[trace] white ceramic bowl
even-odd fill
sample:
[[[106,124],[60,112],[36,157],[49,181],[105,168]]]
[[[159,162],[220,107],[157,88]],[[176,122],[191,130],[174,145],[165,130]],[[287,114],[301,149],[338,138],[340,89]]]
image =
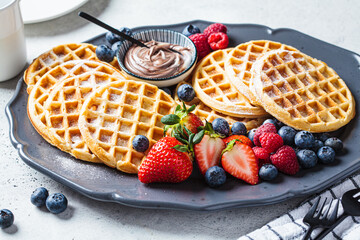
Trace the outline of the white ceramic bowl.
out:
[[[197,51],[195,46],[193,42],[187,37],[181,33],[169,30],[161,29],[151,29],[147,30],[141,31],[134,33],[133,38],[144,41],[149,41],[153,40],[163,42],[180,45],[181,46],[190,48],[192,52],[192,60],[190,64],[187,69],[180,73],[176,75],[170,77],[164,78],[148,78],[139,76],[131,72],[125,67],[124,62],[124,58],[128,50],[132,45],[132,43],[128,41],[124,41],[120,46],[118,51],[116,54],[121,69],[125,72],[129,79],[137,80],[142,81],[162,87],[167,87],[178,83],[186,79],[190,75],[196,64],[197,58]]]

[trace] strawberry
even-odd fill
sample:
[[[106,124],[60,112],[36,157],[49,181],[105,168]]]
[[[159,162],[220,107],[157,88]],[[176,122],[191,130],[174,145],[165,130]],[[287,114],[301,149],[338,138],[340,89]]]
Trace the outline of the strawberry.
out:
[[[190,175],[192,171],[193,167],[192,161],[189,154],[187,152],[187,146],[180,143],[176,138],[172,137],[163,137],[156,143],[153,146],[150,150],[145,160],[141,164],[139,168],[138,177],[142,183],[163,182],[177,183],[186,180]]]
[[[232,135],[228,137],[223,139],[224,143],[227,144],[231,141],[236,139],[237,140],[239,141],[236,141],[236,144],[241,144],[241,143],[249,146],[252,147],[253,145],[252,141],[248,138],[242,135]]]
[[[182,132],[188,137],[190,132],[191,133],[195,133],[194,134],[198,132],[198,128],[204,126],[204,125],[200,118],[196,115],[192,113],[191,112],[195,109],[195,105],[191,106],[188,110],[183,102],[183,109],[179,104],[176,108],[174,114],[170,114],[165,116],[161,118],[161,122],[165,125],[164,130],[164,134],[174,136],[174,132]],[[171,130],[170,134],[169,130]]]
[[[205,134],[200,142],[194,145],[194,152],[196,161],[203,176],[209,168],[214,166],[219,165],[221,157],[222,151],[225,149],[226,145],[220,137],[220,135],[216,134],[212,127],[211,123],[206,122],[204,129],[204,134]]]
[[[243,144],[235,144],[236,140],[231,140],[233,141],[229,142],[226,148],[223,152],[221,163],[225,171],[237,178],[244,180],[244,181],[253,185],[257,184],[259,182],[259,178],[258,174],[259,170],[258,162],[253,151],[249,145]]]

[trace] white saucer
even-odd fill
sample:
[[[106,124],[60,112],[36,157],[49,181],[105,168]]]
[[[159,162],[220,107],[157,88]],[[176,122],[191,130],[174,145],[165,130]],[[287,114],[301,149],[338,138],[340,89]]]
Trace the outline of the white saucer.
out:
[[[36,23],[50,20],[64,15],[74,10],[87,2],[89,0],[60,0],[62,1],[54,0],[20,0],[20,4],[23,20],[25,24]]]

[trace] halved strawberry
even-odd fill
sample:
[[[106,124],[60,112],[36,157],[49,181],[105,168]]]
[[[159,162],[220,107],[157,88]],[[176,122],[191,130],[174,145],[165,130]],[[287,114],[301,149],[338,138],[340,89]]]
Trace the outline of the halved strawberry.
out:
[[[232,135],[228,137],[223,139],[223,142],[224,140],[225,144],[227,144],[233,140],[239,140],[235,143],[238,144],[245,144],[251,147],[253,146],[253,144],[251,140],[245,136],[241,135]]]
[[[250,146],[243,144],[235,144],[236,140],[232,140],[227,146],[222,156],[221,163],[224,170],[233,176],[253,185],[257,184],[259,182],[259,178],[258,174],[259,170],[258,162],[252,149]]]
[[[184,125],[186,127],[193,133],[197,133],[198,131],[198,127],[204,126],[204,124],[198,116],[193,113],[187,113],[187,114],[181,121]],[[184,133],[186,133],[185,130]]]
[[[200,143],[199,143],[194,146],[194,150],[196,161],[202,174],[205,175],[205,174],[208,169],[209,168],[213,166],[219,165],[221,158],[222,151],[224,150],[226,146],[222,139],[218,137],[212,137],[208,135],[204,135]]]

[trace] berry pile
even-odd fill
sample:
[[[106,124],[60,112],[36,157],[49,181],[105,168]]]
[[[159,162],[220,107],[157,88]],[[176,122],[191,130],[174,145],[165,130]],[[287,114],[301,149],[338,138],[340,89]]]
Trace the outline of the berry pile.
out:
[[[211,123],[207,122],[203,124],[200,118],[191,112],[195,109],[195,104],[187,110],[184,103],[182,109],[179,105],[173,114],[166,115],[160,120],[165,124],[164,131],[165,137],[161,139],[151,148],[149,153],[141,165],[139,171],[139,180],[144,183],[159,182],[170,182],[177,183],[187,179],[193,170],[192,161],[196,162],[201,173],[210,187],[219,187],[226,182],[227,174],[253,185],[262,181],[272,181],[281,173],[294,176],[301,168],[312,168],[319,162],[323,164],[328,164],[335,161],[335,154],[341,151],[343,147],[342,141],[325,133],[315,135],[306,131],[298,131],[274,119],[268,119],[258,128],[248,132],[245,125],[240,122],[236,122],[230,127],[228,122],[222,118],[217,118]],[[184,97],[188,95],[184,91]]]
[[[227,33],[227,27],[220,23],[215,23],[210,25],[201,33],[200,29],[196,26],[191,24],[185,27],[182,33],[190,38],[194,43],[196,47],[198,52],[199,60],[200,60],[212,51],[214,51],[227,48],[229,43],[229,39]]]

